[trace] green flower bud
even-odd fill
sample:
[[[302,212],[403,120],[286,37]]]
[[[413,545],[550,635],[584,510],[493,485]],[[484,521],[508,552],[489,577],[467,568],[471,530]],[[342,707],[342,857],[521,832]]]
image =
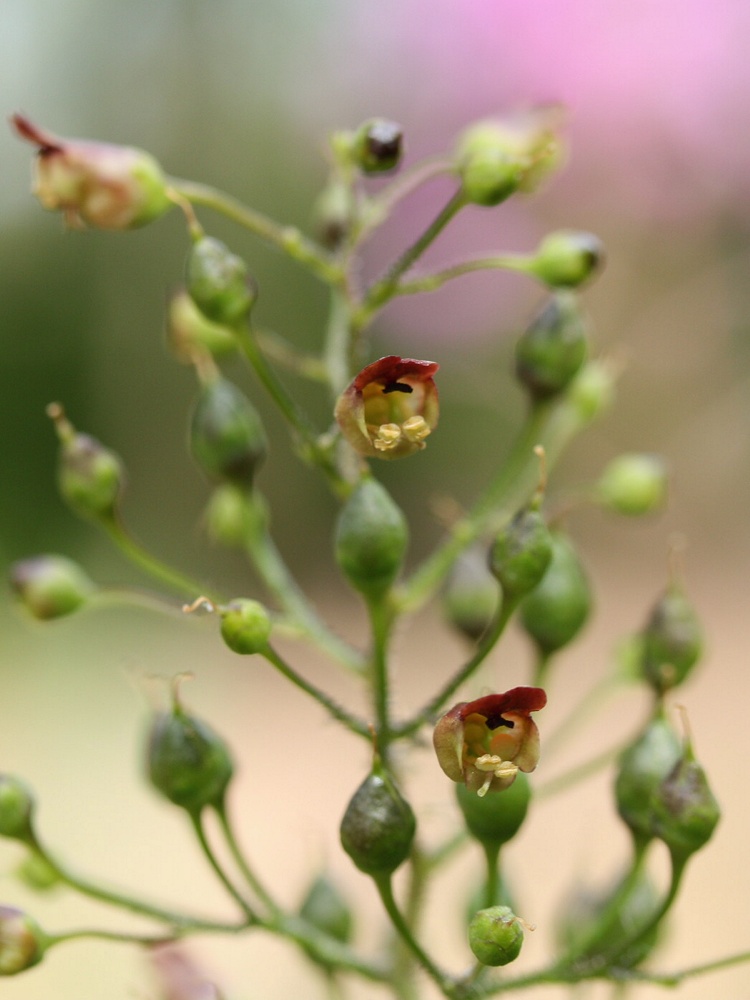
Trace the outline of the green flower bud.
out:
[[[27,914],[13,907],[0,906],[0,976],[12,976],[33,967],[42,960],[47,943],[47,938],[37,923]]]
[[[233,765],[229,751],[223,740],[204,722],[186,714],[179,704],[175,703],[171,711],[157,714],[152,723],[148,742],[147,757],[148,776],[154,787],[169,800],[194,815],[207,806],[220,807],[227,787],[233,775]]]
[[[519,189],[524,175],[524,165],[502,149],[483,148],[466,157],[460,168],[463,195],[469,203],[488,207],[495,206],[504,201]]]
[[[659,907],[659,894],[647,872],[641,871],[635,880],[628,875],[605,893],[577,892],[566,904],[557,928],[560,944],[567,951],[574,951],[581,961],[595,960],[598,956],[617,953],[617,967],[632,968],[642,963],[657,945],[663,925],[661,921],[646,935],[624,951],[619,951],[618,946],[632,935],[634,927],[645,927]],[[614,909],[611,904],[616,898],[617,904]]]
[[[205,316],[216,323],[232,327],[245,321],[255,300],[257,293],[244,261],[228,249],[224,243],[212,237],[202,237],[194,243],[188,256],[186,284],[188,292],[196,305]]]
[[[28,843],[32,838],[32,820],[35,804],[32,792],[20,779],[8,774],[0,774],[0,836]]]
[[[40,620],[49,620],[71,614],[83,605],[96,590],[96,586],[78,564],[61,555],[46,554],[17,562],[12,565],[10,572],[10,584],[25,608],[32,616]]]
[[[248,506],[248,495],[243,488],[230,483],[225,483],[217,486],[212,493],[205,513],[206,525],[209,536],[212,540],[228,547],[242,547],[248,539],[253,522],[252,514]]]
[[[576,376],[567,387],[567,398],[584,424],[590,423],[604,412],[612,405],[615,389],[615,379],[612,366],[600,361],[595,360],[584,364]]]
[[[516,347],[516,373],[519,380],[527,388],[533,399],[540,400],[555,396],[567,388],[584,363],[588,349],[585,325],[575,295],[569,292],[558,292],[518,340]]]
[[[520,953],[524,938],[524,930],[518,917],[506,906],[495,906],[478,911],[469,923],[468,934],[470,948],[478,961],[487,966],[504,966],[515,960]]]
[[[592,601],[589,583],[581,562],[570,540],[562,532],[551,533],[552,556],[548,567],[540,583],[522,602],[520,608],[522,625],[543,654],[552,654],[565,646],[573,640],[589,616]]]
[[[402,152],[403,129],[399,124],[385,119],[376,118],[365,122],[354,133],[352,147],[352,160],[366,174],[382,173],[393,170],[399,165]]]
[[[490,552],[490,570],[501,584],[504,596],[509,599],[521,598],[535,588],[543,578],[551,561],[553,552],[552,537],[542,514],[532,505],[519,511],[507,527],[498,535]]]
[[[694,757],[692,749],[689,745],[669,774],[658,788],[653,798],[653,825],[655,835],[665,843],[673,855],[684,860],[705,845],[712,836],[720,817],[720,808],[710,789],[704,770]]]
[[[630,516],[638,516],[662,509],[666,505],[668,480],[665,463],[659,456],[646,454],[624,454],[615,459],[606,466],[595,487],[596,497],[600,503],[618,513]]]
[[[531,264],[531,272],[552,288],[565,287],[575,287],[586,281],[596,271],[603,265],[604,253],[601,241],[591,233],[563,230],[549,234],[542,242]]]
[[[315,203],[313,211],[313,222],[316,235],[320,242],[330,250],[338,249],[351,231],[353,202],[351,192],[348,186],[333,178],[320,194]]]
[[[123,484],[124,474],[122,463],[118,456],[93,437],[76,431],[67,419],[61,406],[54,402],[48,406],[47,412],[55,424],[55,429],[61,444],[58,468],[58,484],[61,494],[73,509],[82,515],[96,519],[108,519],[113,517]]]
[[[684,682],[700,658],[703,648],[703,637],[700,623],[692,606],[678,583],[672,583],[656,604],[642,633],[642,666],[646,679],[659,694]]]
[[[511,840],[518,832],[526,816],[531,797],[531,788],[528,777],[520,770],[513,783],[508,787],[495,794],[480,796],[470,790],[463,784],[456,784],[457,800],[467,827],[472,836],[482,844],[488,846],[499,846]]]
[[[347,807],[340,825],[340,835],[342,846],[357,867],[365,873],[375,877],[389,875],[395,871],[408,857],[416,830],[416,820],[412,810],[379,760],[376,760],[371,773],[358,788]]]
[[[267,455],[267,440],[261,420],[253,405],[235,385],[220,376],[202,387],[192,411],[189,436],[192,455],[201,468],[211,477],[248,487],[252,485],[255,473]]]
[[[486,555],[482,548],[475,547],[462,554],[455,563],[442,594],[442,605],[445,616],[450,623],[471,641],[478,641],[495,617],[499,609],[501,597],[497,582],[488,569]]]
[[[335,553],[337,562],[352,586],[369,599],[381,598],[395,580],[402,566],[408,542],[408,526],[405,518],[386,490],[378,481],[368,477],[362,480],[345,503],[338,518],[335,534]]]
[[[655,835],[654,824],[654,798],[662,784],[672,772],[681,757],[680,741],[672,728],[662,716],[658,716],[649,723],[642,735],[620,757],[615,786],[615,797],[618,812],[625,823],[638,838],[649,841]]]
[[[300,907],[299,915],[316,928],[336,940],[346,944],[352,939],[354,924],[352,912],[331,880],[321,873],[312,883]]]
[[[260,602],[250,599],[233,599],[225,609],[221,610],[221,634],[227,646],[235,652],[241,654],[256,654],[267,648],[272,626],[271,619],[268,611]]]
[[[16,877],[29,888],[38,892],[46,892],[61,884],[62,880],[57,872],[42,855],[32,852],[27,855],[15,871]]]
[[[237,339],[233,330],[208,319],[198,307],[185,289],[181,289],[172,296],[168,308],[167,339],[168,345],[177,358],[186,363],[194,363],[197,355],[208,353],[216,357],[227,355],[237,349]]]

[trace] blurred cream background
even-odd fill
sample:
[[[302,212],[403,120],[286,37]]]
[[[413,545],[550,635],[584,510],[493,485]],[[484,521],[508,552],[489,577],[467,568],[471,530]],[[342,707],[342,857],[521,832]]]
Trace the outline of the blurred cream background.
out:
[[[652,967],[669,970],[750,947],[750,879],[745,862],[749,819],[744,768],[750,745],[745,719],[748,563],[748,261],[750,125],[747,115],[749,9],[739,0],[637,0],[620,9],[591,0],[379,0],[255,1],[4,0],[0,13],[0,90],[7,115],[17,109],[62,134],[129,143],[150,149],[171,173],[216,184],[282,220],[308,226],[310,205],[326,174],[321,150],[326,133],[377,113],[404,123],[409,158],[444,148],[474,118],[540,101],[561,100],[569,107],[570,165],[541,196],[493,211],[468,211],[425,260],[431,266],[486,249],[530,249],[550,227],[577,227],[599,232],[608,247],[609,267],[585,297],[602,350],[622,350],[628,362],[616,410],[574,447],[555,484],[561,489],[589,480],[620,450],[655,450],[669,457],[675,485],[671,510],[654,522],[628,524],[591,512],[570,521],[597,588],[598,616],[559,664],[539,727],[550,732],[607,666],[616,640],[639,625],[666,579],[666,540],[676,532],[687,537],[686,580],[709,634],[704,668],[681,694],[724,816],[713,843],[693,861],[667,942]],[[247,850],[287,904],[295,904],[315,866],[328,865],[366,914],[360,940],[375,948],[385,929],[373,891],[338,850],[338,818],[367,766],[365,753],[263,665],[238,660],[217,644],[211,621],[162,620],[137,610],[97,612],[41,629],[0,608],[0,769],[24,775],[39,793],[39,825],[50,844],[88,873],[156,899],[228,917],[233,911],[203,866],[180,817],[157,801],[141,780],[142,737],[148,707],[164,697],[152,676],[192,670],[185,701],[231,740],[241,764],[232,799]],[[134,234],[68,233],[28,195],[29,148],[1,133],[0,554],[4,562],[46,550],[70,553],[103,582],[144,582],[56,497],[53,484],[54,443],[43,409],[52,398],[64,401],[73,421],[120,451],[130,471],[126,515],[136,535],[167,559],[239,594],[258,593],[241,560],[207,545],[199,526],[208,490],[184,452],[185,415],[194,391],[193,377],[166,357],[161,329],[166,292],[179,283],[187,241],[178,215]],[[447,494],[466,504],[487,477],[487,426],[503,450],[522,409],[520,395],[507,374],[507,344],[542,296],[523,281],[482,274],[385,312],[372,351],[427,357],[441,362],[441,428],[423,456],[378,471],[413,521],[415,560],[439,535],[427,498]],[[513,971],[528,972],[545,960],[563,893],[575,884],[602,884],[614,876],[628,843],[611,806],[610,773],[539,805],[507,861],[526,918],[539,924]],[[320,483],[291,460],[281,424],[240,368],[230,369],[262,405],[274,449],[259,485],[272,498],[278,542],[336,626],[354,638],[362,635],[362,614],[329,565],[334,508]],[[128,946],[77,942],[54,952],[37,970],[2,985],[8,1000],[155,997],[140,955]],[[325,996],[323,986],[291,947],[258,934],[232,941],[197,939],[190,947],[232,999]],[[311,280],[238,230],[203,212],[208,229],[245,255],[261,286],[258,320],[310,348],[325,317],[325,297]],[[397,650],[397,703],[407,713],[465,654],[429,613],[401,634]],[[460,927],[465,898],[480,873],[479,859],[468,849],[435,888],[424,937],[454,970],[469,962]],[[20,889],[10,873],[21,856],[12,845],[0,845],[0,901],[28,907],[49,930],[87,924],[126,928],[137,923],[64,894],[41,900]],[[539,783],[634,731],[644,703],[633,693],[575,732],[560,759],[542,760]],[[437,843],[454,820],[452,792],[427,751],[418,754],[407,781],[426,843]],[[446,191],[436,184],[372,243],[366,267],[372,273],[433,215]],[[527,678],[528,650],[514,634],[493,657],[471,690],[507,688]],[[750,967],[740,967],[678,988],[680,1000],[750,993]],[[301,646],[288,654],[310,676],[356,706],[359,692]],[[323,424],[329,403],[313,393],[308,405]],[[350,995],[365,1000],[383,991],[353,982]],[[525,996],[567,998],[570,990],[548,987]],[[609,998],[612,989],[598,984],[581,997]],[[663,991],[642,985],[632,995],[647,1000]]]

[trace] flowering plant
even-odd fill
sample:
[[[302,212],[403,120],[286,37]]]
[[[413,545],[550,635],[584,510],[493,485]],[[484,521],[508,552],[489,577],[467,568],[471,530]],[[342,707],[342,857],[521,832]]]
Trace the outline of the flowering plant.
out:
[[[109,889],[68,869],[40,833],[33,790],[15,775],[0,775],[0,835],[22,847],[26,882],[61,886],[149,921],[146,930],[74,929],[51,933],[15,906],[0,906],[0,975],[45,969],[47,954],[72,938],[101,937],[147,947],[165,999],[197,997],[201,979],[182,946],[186,937],[212,933],[277,935],[316,965],[332,997],[344,996],[362,979],[403,1000],[423,995],[423,975],[448,1000],[486,997],[535,984],[648,981],[672,984],[711,967],[711,963],[665,976],[644,969],[691,858],[712,836],[720,813],[688,733],[682,741],[667,718],[669,693],[688,679],[701,654],[701,627],[676,573],[630,645],[630,679],[650,692],[649,714],[618,758],[614,803],[633,841],[627,876],[580,919],[561,928],[561,950],[544,965],[501,980],[489,970],[519,959],[528,924],[518,916],[500,868],[501,849],[523,829],[545,740],[532,715],[554,700],[554,663],[574,640],[590,614],[591,586],[578,551],[547,499],[547,481],[566,445],[607,409],[616,379],[611,366],[593,354],[578,290],[602,267],[602,247],[593,235],[566,230],[551,234],[531,253],[501,252],[428,273],[416,270],[423,253],[466,205],[496,206],[521,191],[532,192],[560,161],[560,141],[548,112],[482,124],[468,128],[452,152],[406,169],[374,191],[366,178],[399,169],[403,143],[399,125],[377,118],[331,137],[329,178],[318,207],[317,238],[278,224],[206,185],[168,178],[149,153],[56,137],[16,114],[16,132],[37,147],[35,190],[45,208],[62,211],[67,223],[116,230],[140,226],[173,209],[184,214],[189,242],[185,284],[169,305],[169,342],[176,356],[194,367],[199,391],[188,422],[191,454],[212,484],[205,523],[214,540],[246,552],[266,592],[229,598],[166,564],[132,538],[123,515],[124,462],[103,443],[78,430],[57,402],[48,407],[60,445],[59,488],[69,506],[99,528],[187,612],[206,610],[218,637],[235,655],[262,658],[365,746],[370,765],[338,824],[341,845],[358,870],[370,878],[401,945],[369,953],[356,941],[353,912],[327,874],[314,879],[299,906],[291,908],[266,884],[240,846],[231,810],[236,756],[217,730],[185,707],[177,675],[168,707],[152,717],[146,752],[148,780],[158,794],[182,811],[235,913],[223,922]],[[515,371],[529,401],[525,423],[504,464],[491,470],[474,506],[453,519],[445,536],[419,565],[406,567],[408,520],[377,476],[377,459],[418,458],[438,425],[437,362],[388,355],[372,361],[371,323],[398,296],[434,290],[473,270],[519,271],[543,285],[548,301],[515,343]],[[220,369],[223,356],[244,357],[286,423],[301,459],[319,472],[339,507],[333,544],[335,563],[364,603],[370,625],[366,642],[351,645],[322,616],[276,548],[257,478],[270,447],[255,404]],[[332,318],[318,356],[255,328],[256,288],[244,259],[204,230],[195,210],[210,207],[285,253],[330,288]],[[469,644],[463,660],[416,712],[404,718],[391,694],[393,631],[432,599],[440,599],[448,623]],[[486,863],[482,891],[466,924],[465,968],[450,972],[421,931],[424,884],[459,848],[479,844]],[[29,615],[48,622],[114,598],[68,557],[45,554],[20,561],[11,572],[11,586]],[[438,174],[453,179],[453,193],[424,232],[395,259],[382,277],[363,284],[358,261],[367,238],[420,186]],[[629,516],[658,512],[665,499],[665,466],[653,456],[623,456],[610,465],[582,499]],[[438,765],[454,784],[462,831],[429,848],[428,821],[410,805],[408,757],[431,727]],[[513,619],[527,633],[533,653],[532,685],[479,695],[477,679]],[[370,708],[359,715],[297,667],[290,636],[320,649],[367,690]],[[284,365],[326,387],[331,423],[317,427],[278,371]],[[645,861],[655,841],[666,844],[672,864],[669,889],[659,894],[652,886]],[[613,760],[610,753],[546,786],[549,795]],[[411,884],[394,892],[393,876],[403,866],[411,870]],[[446,804],[453,786],[444,781],[439,795]],[[286,758],[267,764],[283,773]]]

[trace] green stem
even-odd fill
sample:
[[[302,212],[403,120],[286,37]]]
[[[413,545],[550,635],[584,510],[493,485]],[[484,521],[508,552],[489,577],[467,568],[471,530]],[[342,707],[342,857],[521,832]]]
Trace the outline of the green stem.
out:
[[[442,687],[413,718],[394,728],[399,739],[413,734],[424,724],[434,719],[450,698],[461,686],[481,665],[498,642],[515,610],[518,600],[507,599],[502,605],[493,623],[483,637],[474,654]]]
[[[205,593],[205,588],[198,582],[165,564],[152,555],[130,536],[119,517],[115,514],[111,517],[102,518],[99,522],[113,542],[128,559],[153,578],[170,589],[179,593],[186,598],[193,598],[199,594]],[[206,594],[218,603],[219,599],[218,595]]]
[[[450,570],[457,556],[490,527],[499,527],[504,520],[508,520],[531,494],[538,484],[539,460],[534,451],[535,445],[542,445],[545,450],[547,469],[551,470],[566,445],[587,423],[574,405],[564,397],[534,406],[508,458],[468,515],[456,523],[451,534],[417,570],[394,597],[401,610],[415,611],[428,601]]]
[[[322,966],[356,973],[369,980],[376,982],[390,982],[390,975],[387,970],[361,958],[345,945],[323,933],[299,916],[282,916],[274,920],[261,923],[265,929],[287,939],[295,941],[312,959]]]
[[[48,947],[78,939],[98,939],[126,943],[132,943],[147,946],[168,943],[174,941],[178,934],[158,935],[147,935],[90,928],[83,928],[55,934],[48,935],[46,943]]]
[[[490,907],[497,905],[499,900],[501,882],[500,875],[500,843],[484,841],[482,845],[485,853],[486,869],[486,879],[484,889],[484,907]]]
[[[325,364],[332,395],[335,400],[348,384],[351,378],[353,341],[350,323],[351,313],[347,297],[341,289],[334,287],[331,291],[330,309],[324,353]]]
[[[371,286],[354,318],[355,329],[361,329],[368,324],[374,314],[391,298],[396,294],[400,278],[419,258],[466,203],[463,192],[459,189],[438,214],[433,221],[414,243],[404,251],[391,267],[385,277]]]
[[[363,656],[329,629],[321,619],[292,575],[269,533],[267,507],[261,495],[254,491],[246,500],[250,524],[245,543],[246,553],[266,586],[292,621],[311,639],[334,659],[356,673],[361,673],[363,669]]]
[[[226,804],[223,800],[215,809],[218,817],[221,829],[230,852],[237,866],[249,886],[272,914],[276,915],[280,914],[280,908],[255,874],[245,856],[237,840],[226,809]]]
[[[750,950],[691,966],[671,973],[654,973],[637,970],[622,970],[622,974],[628,981],[652,983],[669,987],[680,985],[685,979],[722,970],[738,964],[750,962]]]
[[[535,259],[527,255],[508,254],[466,261],[437,272],[423,276],[408,282],[400,283],[393,293],[397,295],[407,295],[435,291],[449,281],[469,273],[484,270],[511,270],[528,274],[533,274],[530,264]]]
[[[219,863],[206,836],[201,812],[192,812],[190,817],[195,833],[201,848],[210,866],[229,894],[239,906],[249,922],[256,922],[256,917],[252,909],[228,877]]]
[[[566,790],[596,773],[611,763],[620,756],[625,749],[632,745],[632,739],[603,751],[594,757],[543,783],[535,789],[535,800],[552,796]],[[545,754],[548,752],[545,744]]]
[[[552,660],[552,653],[546,652],[538,649],[535,662],[532,679],[532,686],[539,687],[545,687],[549,674],[549,670]]]
[[[255,329],[254,333],[259,347],[263,354],[297,375],[319,383],[328,383],[328,378],[325,365],[318,357],[298,351],[292,344],[279,334],[274,331],[265,329],[261,330]]]
[[[453,173],[455,166],[452,161],[443,156],[435,156],[421,161],[400,173],[395,180],[385,187],[370,201],[362,222],[355,232],[354,244],[358,245],[387,220],[397,204],[427,182],[439,176]]]
[[[389,756],[389,747],[392,737],[390,717],[390,679],[388,667],[388,649],[393,621],[393,612],[386,598],[368,600],[368,609],[370,620],[372,640],[371,685],[377,732],[377,749],[386,763]]]
[[[393,895],[390,875],[374,876],[375,883],[386,911],[394,927],[421,966],[433,980],[444,995],[450,999],[456,996],[453,984],[449,977],[438,968],[417,942],[398,908]]]
[[[261,654],[281,673],[297,687],[305,692],[321,705],[329,714],[352,732],[369,740],[371,736],[369,728],[365,722],[341,707],[323,691],[300,676],[274,649],[269,646]]]
[[[172,188],[191,203],[208,207],[225,216],[281,250],[291,258],[304,265],[315,275],[328,283],[334,283],[340,280],[340,273],[335,264],[323,250],[303,235],[300,230],[292,226],[283,226],[266,216],[246,206],[238,200],[208,185],[186,180],[170,178],[169,183]]]

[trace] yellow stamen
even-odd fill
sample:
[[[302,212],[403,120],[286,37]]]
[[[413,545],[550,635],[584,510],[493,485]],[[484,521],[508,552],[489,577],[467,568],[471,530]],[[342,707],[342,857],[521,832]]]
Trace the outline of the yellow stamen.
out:
[[[416,443],[421,443],[431,432],[430,428],[423,417],[419,415],[414,415],[406,420],[402,425],[402,431],[409,441]]]
[[[379,426],[377,430],[377,434],[373,441],[373,445],[377,450],[384,451],[393,449],[398,443],[402,435],[401,427],[395,423],[387,423]]]

